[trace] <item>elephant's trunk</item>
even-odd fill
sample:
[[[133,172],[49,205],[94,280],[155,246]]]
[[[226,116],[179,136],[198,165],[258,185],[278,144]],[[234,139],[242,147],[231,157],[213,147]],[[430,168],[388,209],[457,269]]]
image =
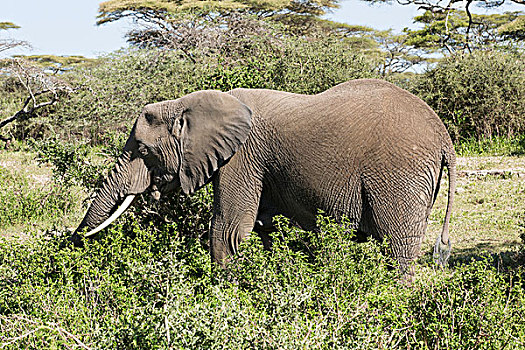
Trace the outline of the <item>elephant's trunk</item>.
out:
[[[130,138],[126,144],[124,152],[119,158],[115,167],[99,189],[84,218],[81,223],[75,231],[76,241],[79,241],[78,233],[88,229],[86,236],[92,235],[106,227],[117,218],[128,208],[136,194],[144,192],[150,186],[150,175],[142,159],[134,155],[134,150],[135,142]]]

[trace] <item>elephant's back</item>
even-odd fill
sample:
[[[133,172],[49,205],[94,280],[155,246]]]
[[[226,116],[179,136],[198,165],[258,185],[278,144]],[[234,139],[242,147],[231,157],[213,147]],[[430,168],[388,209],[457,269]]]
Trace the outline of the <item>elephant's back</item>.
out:
[[[306,95],[263,89],[236,89],[229,92],[251,108],[256,118],[284,131],[289,129],[292,133],[298,128],[304,131],[323,132],[321,131],[335,132],[340,131],[346,135],[351,134],[350,127],[356,134],[361,128],[365,131],[372,127],[375,133],[394,133],[399,136],[406,135],[411,137],[420,135],[424,132],[428,135],[435,133],[448,135],[442,122],[430,107],[422,100],[409,92],[383,80],[371,79],[358,79],[342,83],[317,95]]]
[[[317,95],[304,95],[268,90],[236,89],[232,92],[254,111],[254,125],[262,124],[266,138],[272,138],[269,144],[276,145],[277,151],[293,153],[290,157],[309,159],[303,154],[311,154],[325,160],[324,165],[354,162],[369,162],[381,157],[390,162],[409,162],[413,159],[441,155],[443,147],[451,147],[450,138],[441,120],[424,101],[410,93],[390,83],[372,79],[348,81]]]

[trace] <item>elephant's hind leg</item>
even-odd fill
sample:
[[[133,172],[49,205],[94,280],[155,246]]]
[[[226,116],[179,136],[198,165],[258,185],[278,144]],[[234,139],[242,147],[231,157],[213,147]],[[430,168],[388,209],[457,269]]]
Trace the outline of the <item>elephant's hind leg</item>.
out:
[[[384,232],[387,237],[389,251],[392,256],[396,260],[402,275],[414,276],[414,266],[420,255],[421,247],[425,232],[426,227],[426,223],[422,222],[417,222],[415,223],[411,223],[409,228],[407,225],[390,225],[395,226]]]
[[[430,198],[426,199],[410,193],[401,193],[405,196],[400,196],[384,195],[375,201],[371,201],[371,208],[373,220],[374,232],[380,239],[386,239],[389,252],[393,258],[397,261],[400,271],[403,276],[413,276],[414,272],[414,265],[420,254],[421,246],[427,226],[428,208],[431,202]]]

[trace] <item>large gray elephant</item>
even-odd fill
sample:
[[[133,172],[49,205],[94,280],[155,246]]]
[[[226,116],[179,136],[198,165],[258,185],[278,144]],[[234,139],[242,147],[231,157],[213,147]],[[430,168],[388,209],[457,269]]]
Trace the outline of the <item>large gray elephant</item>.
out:
[[[93,234],[105,227],[125,210],[135,195],[148,191],[156,198],[178,189],[189,195],[211,181],[214,193],[213,216],[209,238],[212,259],[222,265],[237,250],[240,242],[252,231],[258,232],[266,243],[266,233],[272,229],[272,217],[281,213],[306,230],[315,229],[318,209],[335,218],[347,217],[360,236],[366,235],[389,240],[389,248],[404,273],[412,271],[411,264],[418,256],[430,212],[437,195],[444,166],[449,168],[448,203],[440,240],[445,246],[449,244],[448,228],[456,180],[455,154],[451,140],[442,122],[427,104],[410,93],[387,82],[376,80],[355,80],[344,83],[317,95],[303,95],[260,89],[236,89],[226,93],[215,91],[199,91],[175,100],[147,105],[138,117],[116,166],[102,185],[75,234],[76,241],[80,238],[78,232],[87,229]]]

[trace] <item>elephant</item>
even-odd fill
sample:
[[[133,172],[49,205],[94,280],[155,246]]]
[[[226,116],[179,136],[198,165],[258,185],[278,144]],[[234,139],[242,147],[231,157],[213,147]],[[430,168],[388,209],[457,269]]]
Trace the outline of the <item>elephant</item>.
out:
[[[226,92],[211,90],[194,92],[180,98],[146,105],[137,119],[115,167],[104,180],[74,235],[74,241],[81,242],[81,231],[90,230],[85,236],[93,235],[108,225],[128,207],[135,196],[148,190],[155,199],[180,190],[188,196],[211,181],[213,188],[213,215],[209,235],[211,259],[223,267],[238,250],[240,242],[252,232],[260,234],[266,248],[269,234],[273,228],[272,217],[283,214],[304,230],[315,230],[319,210],[339,220],[344,217],[359,236],[388,240],[388,250],[403,273],[414,274],[413,263],[419,256],[430,212],[438,193],[444,167],[449,169],[448,201],[442,230],[436,241],[442,254],[450,249],[449,228],[456,182],[456,157],[452,141],[442,121],[424,101],[391,83],[373,79],[360,79],[346,82],[316,95],[305,95],[265,89],[236,89]]]

